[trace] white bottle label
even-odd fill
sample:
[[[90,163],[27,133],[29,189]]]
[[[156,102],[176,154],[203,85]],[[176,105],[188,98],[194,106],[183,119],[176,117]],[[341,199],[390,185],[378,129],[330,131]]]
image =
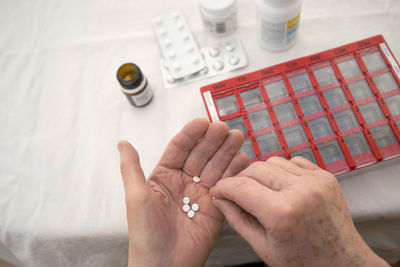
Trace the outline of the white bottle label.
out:
[[[203,17],[203,22],[206,29],[211,33],[217,35],[223,35],[228,34],[232,32],[236,29],[237,25],[236,24],[237,19],[236,16],[236,12],[229,17],[225,20],[215,21],[210,20]]]
[[[146,85],[146,88],[140,94],[136,95],[130,95],[129,97],[131,98],[135,105],[139,107],[142,106],[146,105],[151,99],[152,97],[152,92],[150,87],[148,86],[150,85]]]
[[[273,46],[278,48],[281,47],[285,47],[291,44],[295,40],[297,33],[299,25],[300,17],[300,11],[295,17],[286,22],[282,23],[277,23],[269,22],[267,19],[261,18],[261,23],[260,28],[261,26],[260,32],[261,30],[260,36],[262,42],[268,44],[268,46]]]

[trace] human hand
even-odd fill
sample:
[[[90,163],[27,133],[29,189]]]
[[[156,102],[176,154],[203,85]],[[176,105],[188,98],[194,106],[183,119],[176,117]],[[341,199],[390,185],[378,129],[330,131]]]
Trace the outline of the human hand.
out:
[[[248,166],[248,157],[243,153],[238,151],[243,142],[243,135],[237,130],[229,132],[227,125],[221,122],[215,122],[211,124],[206,119],[196,119],[189,123],[171,140],[154,170],[147,181],[140,166],[139,157],[135,149],[126,141],[120,142],[118,146],[121,156],[121,170],[125,189],[129,235],[129,266],[201,266],[206,260],[218,237],[224,220],[222,214],[212,203],[209,190],[220,178],[234,175],[241,171]],[[191,203],[198,203],[201,208],[191,220],[182,209],[184,196],[190,197]],[[193,176],[199,176],[201,181],[197,183],[192,182]]]
[[[278,157],[273,157],[264,162],[255,162],[235,177],[220,180],[209,192],[216,198],[213,203],[225,216],[231,225],[252,247],[259,256],[270,266],[376,266],[389,266],[373,252],[362,239],[354,225],[342,191],[335,177],[304,158],[296,157],[289,161]]]

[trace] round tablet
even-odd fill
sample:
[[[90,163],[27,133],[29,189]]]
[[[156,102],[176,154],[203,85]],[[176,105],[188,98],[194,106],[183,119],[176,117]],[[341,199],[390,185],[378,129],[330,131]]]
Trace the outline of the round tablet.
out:
[[[219,55],[220,52],[218,48],[211,48],[209,52],[209,54],[211,57],[215,57]]]
[[[190,203],[190,198],[188,197],[184,197],[183,199],[183,203],[187,205]]]
[[[198,176],[194,176],[193,179],[193,180],[195,183],[199,183],[200,182],[200,178]]]
[[[226,51],[230,52],[234,51],[236,47],[235,44],[231,43],[227,43],[229,44],[226,44],[225,49]]]
[[[189,218],[193,218],[195,216],[195,212],[193,210],[189,210],[189,212],[187,214]]]
[[[191,207],[193,211],[198,211],[199,209],[199,205],[196,203],[192,204],[192,207]]]
[[[188,212],[190,210],[190,206],[186,204],[184,205],[183,206],[183,210],[184,212]]]
[[[232,65],[237,65],[238,64],[240,60],[239,57],[235,56],[234,56],[229,59],[229,63]]]
[[[220,61],[218,61],[213,64],[213,68],[218,71],[222,70],[224,67],[224,63]]]

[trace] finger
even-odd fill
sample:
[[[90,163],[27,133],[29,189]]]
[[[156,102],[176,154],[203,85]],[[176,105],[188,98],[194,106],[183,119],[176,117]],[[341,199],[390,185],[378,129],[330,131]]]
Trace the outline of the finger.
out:
[[[229,133],[228,126],[222,122],[218,121],[212,123],[209,127],[203,138],[190,152],[183,167],[183,171],[189,175],[194,176],[199,176],[202,171],[207,163],[213,156],[220,147],[223,144]]]
[[[120,152],[120,157],[121,161],[120,163],[121,173],[123,180],[125,191],[131,188],[138,188],[142,187],[146,184],[146,180],[142,169],[140,165],[140,161],[139,156],[137,152],[129,142],[125,141],[122,141],[118,143],[118,148]]]
[[[255,180],[247,177],[233,177],[220,180],[210,191],[211,196],[220,199],[225,199],[233,202],[240,207],[256,218],[265,225],[266,221],[264,218],[268,209],[268,204],[274,202],[272,200],[277,197],[278,193],[259,183]]]
[[[238,175],[243,176],[250,177],[271,189],[278,191],[292,184],[293,180],[293,175],[288,172],[280,167],[275,165],[268,162],[263,162],[259,161],[253,163],[247,168]]]
[[[258,250],[265,251],[265,246],[262,241],[266,233],[264,228],[257,220],[257,219],[235,204],[227,200],[215,199],[213,203],[224,215],[227,220],[234,230],[242,236],[253,248],[257,248]]]
[[[315,170],[320,169],[319,167],[310,161],[303,157],[298,156],[293,158],[289,161],[305,169],[310,170]]]
[[[299,176],[306,174],[306,172],[304,168],[288,160],[284,159],[280,157],[272,157],[268,159],[267,162],[280,167],[281,168],[294,175]]]
[[[216,182],[220,179],[241,146],[244,138],[242,133],[237,130],[232,130],[229,134],[222,145],[218,150],[206,164],[200,175],[202,183],[209,187],[214,186]]]
[[[242,152],[238,152],[234,157],[227,168],[222,176],[222,178],[235,176],[249,166],[249,159],[246,153]]]
[[[210,124],[206,119],[202,118],[198,118],[193,120],[184,126],[182,130],[175,136],[172,139],[165,150],[158,164],[167,168],[178,169],[182,168],[191,150],[195,147],[198,142],[198,140],[202,138],[207,131]]]

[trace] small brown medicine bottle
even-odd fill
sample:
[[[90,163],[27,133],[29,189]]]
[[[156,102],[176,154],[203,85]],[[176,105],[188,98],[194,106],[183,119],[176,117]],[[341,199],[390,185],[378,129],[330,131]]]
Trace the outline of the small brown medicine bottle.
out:
[[[117,78],[122,87],[121,89],[128,99],[132,105],[137,107],[141,107],[146,105],[152,100],[153,94],[145,76],[142,73],[140,69],[136,64],[132,63],[125,63],[118,69],[117,74]]]

